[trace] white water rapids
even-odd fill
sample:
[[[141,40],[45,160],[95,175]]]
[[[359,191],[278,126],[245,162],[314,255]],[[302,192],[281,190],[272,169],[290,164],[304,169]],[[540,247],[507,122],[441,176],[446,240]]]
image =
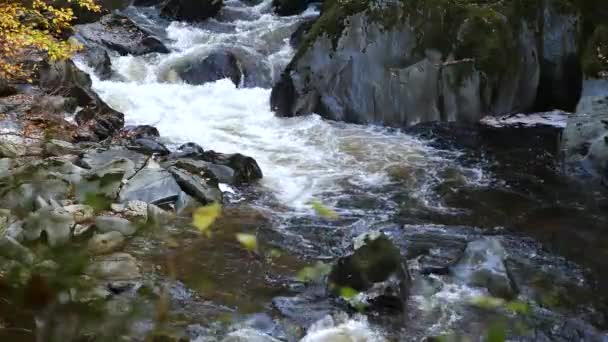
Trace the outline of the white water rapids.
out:
[[[238,152],[254,157],[264,172],[262,186],[271,192],[279,203],[297,211],[306,210],[313,198],[322,197],[331,206],[347,187],[364,191],[391,183],[388,171],[396,169],[426,169],[430,172],[448,161],[432,153],[432,149],[421,142],[407,135],[379,128],[326,122],[316,115],[297,118],[278,118],[269,109],[270,88],[238,88],[228,79],[202,85],[189,85],[177,80],[171,66],[192,55],[203,55],[215,49],[236,49],[256,60],[262,74],[275,80],[295,52],[289,45],[289,37],[301,20],[317,14],[311,9],[297,17],[280,18],[270,13],[270,0],[249,8],[238,1],[227,2],[224,13],[240,13],[245,19],[225,23],[213,21],[200,27],[176,22],[171,23],[167,29],[172,54],[137,57],[129,56],[113,58],[113,69],[120,77],[107,81],[94,80],[94,88],[108,104],[125,114],[127,124],[149,124],[157,127],[162,136],[177,144],[193,141],[205,148],[224,153]]]

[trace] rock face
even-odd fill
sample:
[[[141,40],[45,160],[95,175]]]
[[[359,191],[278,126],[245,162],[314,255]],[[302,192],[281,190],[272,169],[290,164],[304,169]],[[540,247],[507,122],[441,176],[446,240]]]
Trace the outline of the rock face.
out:
[[[365,124],[371,123],[402,127],[428,121],[452,121],[475,122],[484,114],[501,114],[530,111],[535,105],[543,65],[551,65],[544,75],[544,80],[552,80],[556,89],[543,88],[547,99],[559,96],[574,78],[564,73],[576,47],[570,41],[577,27],[576,14],[562,16],[547,14],[548,37],[546,41],[536,33],[538,24],[544,24],[543,12],[553,0],[526,6],[519,1],[479,5],[466,2],[440,1],[381,1],[377,3],[355,0],[342,1],[324,1],[322,13],[302,42],[295,56],[272,91],[271,107],[280,116],[290,116],[317,113],[328,119]],[[550,34],[564,33],[566,39],[562,41]],[[547,47],[547,55],[541,55],[543,44]]]
[[[78,26],[76,28],[76,38],[82,41],[88,46],[100,46],[119,53],[121,55],[142,55],[150,53],[169,53],[168,48],[157,38],[153,36],[139,27],[128,17],[116,14],[110,14],[101,18],[100,22]]]
[[[368,306],[374,309],[384,311],[402,311],[407,301],[411,281],[409,272],[403,261],[398,248],[390,241],[388,237],[380,233],[369,233],[356,238],[354,245],[354,252],[350,255],[340,258],[333,267],[328,279],[329,289],[334,295],[341,296],[345,288],[355,290],[358,294],[354,299],[358,302],[354,304]]]
[[[203,21],[212,17],[214,17],[221,11],[223,4],[223,0],[169,0],[164,6],[161,11],[162,15],[168,18],[176,20],[191,22]]]
[[[576,113],[569,119],[562,136],[562,150],[568,170],[574,173],[582,173],[593,178],[601,180],[604,184],[608,185],[608,81],[586,81],[589,96],[584,95],[579,104]]]

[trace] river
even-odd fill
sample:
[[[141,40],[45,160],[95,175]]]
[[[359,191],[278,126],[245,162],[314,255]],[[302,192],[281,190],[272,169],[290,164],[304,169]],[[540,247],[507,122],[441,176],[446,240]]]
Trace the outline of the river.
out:
[[[373,335],[396,340],[415,340],[453,332],[477,337],[488,327],[483,312],[470,307],[470,299],[488,294],[469,279],[450,275],[424,274],[424,253],[439,258],[461,252],[469,242],[489,237],[500,240],[508,257],[511,276],[519,287],[520,299],[531,303],[533,315],[527,319],[529,340],[569,340],[568,334],[579,334],[577,340],[602,339],[595,329],[608,328],[604,310],[607,306],[604,275],[608,258],[606,194],[576,187],[561,179],[557,172],[547,172],[544,163],[537,174],[534,162],[516,161],[508,152],[489,156],[478,151],[441,144],[427,136],[385,128],[324,121],[317,115],[293,118],[278,118],[269,110],[270,87],[295,53],[288,40],[300,23],[319,14],[313,6],[299,16],[279,17],[272,14],[270,0],[251,6],[236,0],[227,0],[220,18],[196,25],[164,21],[153,8],[129,8],[125,12],[138,23],[162,37],[172,51],[168,55],[114,56],[112,62],[116,77],[104,82],[93,77],[95,90],[111,106],[125,114],[127,125],[149,124],[158,128],[169,147],[192,141],[207,149],[228,153],[237,152],[255,157],[264,173],[262,182],[230,197],[233,217],[222,224],[229,232],[257,228],[258,238],[288,254],[269,271],[235,250],[219,236],[215,242],[204,241],[183,233],[184,252],[174,255],[179,265],[178,276],[188,294],[190,290],[231,312],[265,314],[298,322],[313,321],[337,309],[331,302],[311,300],[308,291],[288,284],[299,267],[320,260],[328,261],[342,254],[352,237],[372,229],[383,229],[406,251],[416,279],[406,316],[398,318],[371,317],[368,325],[361,316],[350,321],[352,338]],[[182,83],[171,68],[219,49],[233,52],[241,61],[257,87],[236,86],[228,79],[197,86]],[[315,199],[339,213],[340,219],[329,223],[316,217],[310,203]],[[209,312],[190,302],[184,310],[189,325],[205,318]],[[502,255],[489,244],[487,252],[490,259]],[[216,334],[203,322],[201,336]],[[160,262],[162,251],[149,258]],[[283,285],[273,288],[271,277]],[[261,214],[263,221],[250,217]],[[320,332],[314,341],[323,341]],[[274,274],[263,278],[264,271]]]

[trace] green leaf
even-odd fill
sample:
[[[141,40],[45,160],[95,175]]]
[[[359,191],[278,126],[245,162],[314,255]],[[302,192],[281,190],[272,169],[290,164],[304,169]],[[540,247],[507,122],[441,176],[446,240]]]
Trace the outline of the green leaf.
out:
[[[339,216],[336,212],[322,204],[319,200],[313,200],[311,204],[317,215],[324,218],[332,220],[338,219],[340,217]]]
[[[527,303],[519,301],[513,301],[506,304],[506,308],[511,311],[515,313],[522,314],[529,314],[531,309],[530,310],[530,306]]]
[[[487,333],[487,337],[486,341],[489,342],[505,342],[507,337],[507,333],[504,324],[498,322],[494,322],[496,323],[491,324],[489,328]]]
[[[345,299],[351,299],[358,295],[359,292],[354,289],[350,287],[341,287],[339,291],[340,296]]]
[[[506,303],[503,299],[494,297],[486,296],[480,296],[472,299],[471,304],[477,307],[484,309],[495,309],[501,307]]]
[[[331,271],[331,266],[318,261],[314,266],[305,267],[298,272],[297,277],[299,281],[306,282],[319,281]]]
[[[200,232],[210,236],[210,227],[215,221],[221,213],[222,209],[220,204],[214,202],[209,205],[197,208],[193,213],[193,219],[192,223]]]
[[[255,251],[257,248],[257,239],[255,235],[251,234],[241,233],[237,233],[236,236],[237,241],[241,244],[244,249],[251,251]]]

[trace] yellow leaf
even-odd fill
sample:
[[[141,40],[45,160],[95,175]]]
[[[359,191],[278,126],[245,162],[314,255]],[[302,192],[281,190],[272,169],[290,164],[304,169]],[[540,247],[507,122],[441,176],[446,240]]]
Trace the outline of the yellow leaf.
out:
[[[241,233],[237,233],[236,236],[237,241],[241,244],[243,248],[248,250],[251,251],[255,251],[257,248],[257,239],[255,235],[251,234]]]
[[[200,207],[193,212],[193,226],[197,228],[201,232],[206,234],[210,234],[210,227],[213,223],[220,215],[222,209],[220,204],[215,202],[211,204],[206,206]]]
[[[312,207],[315,211],[318,216],[322,217],[327,219],[334,220],[339,218],[339,216],[336,212],[322,204],[320,201],[315,200],[313,201],[312,202]]]
[[[340,291],[340,296],[346,299],[350,299],[353,298],[358,295],[359,292],[354,289],[350,287],[341,287],[339,293]]]

